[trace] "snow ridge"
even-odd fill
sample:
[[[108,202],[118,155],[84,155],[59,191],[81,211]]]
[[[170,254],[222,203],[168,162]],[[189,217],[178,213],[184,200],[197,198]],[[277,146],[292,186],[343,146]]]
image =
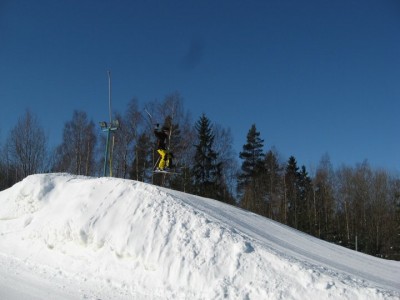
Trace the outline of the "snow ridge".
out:
[[[5,266],[5,271],[0,273],[0,298],[21,299],[22,294],[8,287],[23,282],[33,290],[28,299],[38,299],[55,294],[60,299],[150,299],[304,299],[308,298],[329,299],[387,299],[400,297],[400,263],[378,259],[326,243],[277,223],[216,201],[174,191],[135,181],[111,178],[93,178],[63,174],[42,174],[30,176],[0,194],[0,263]],[[18,274],[6,275],[16,269],[21,270]],[[43,289],[50,294],[43,295]]]

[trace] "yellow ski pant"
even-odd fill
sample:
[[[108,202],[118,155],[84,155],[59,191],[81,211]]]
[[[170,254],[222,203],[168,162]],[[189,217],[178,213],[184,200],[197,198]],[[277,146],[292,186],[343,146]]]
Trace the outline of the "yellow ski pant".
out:
[[[169,167],[169,162],[170,155],[167,150],[162,149],[158,149],[157,151],[160,155],[160,160],[158,166],[159,169],[162,170],[166,167]]]

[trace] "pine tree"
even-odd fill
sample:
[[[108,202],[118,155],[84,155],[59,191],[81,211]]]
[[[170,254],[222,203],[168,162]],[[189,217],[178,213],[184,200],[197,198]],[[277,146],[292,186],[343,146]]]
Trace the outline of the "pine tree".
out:
[[[196,150],[194,158],[194,165],[192,170],[194,182],[195,193],[202,196],[213,197],[217,196],[217,191],[218,177],[221,173],[220,166],[216,163],[217,155],[213,148],[214,136],[211,125],[210,120],[203,114],[195,125],[198,139],[198,144],[195,145]]]
[[[242,171],[238,179],[238,191],[241,198],[241,206],[247,209],[260,213],[264,213],[265,209],[261,201],[263,184],[261,181],[261,175],[264,169],[264,164],[263,141],[260,137],[260,132],[257,131],[255,123],[253,124],[247,135],[247,143],[243,146],[243,150],[240,154],[240,158],[243,160],[241,168]]]
[[[298,228],[297,212],[298,206],[298,197],[299,191],[298,187],[299,173],[299,169],[295,157],[291,156],[288,161],[286,168],[284,181],[285,183],[285,188],[284,207],[283,207],[285,215],[284,219],[285,223],[295,228]]]
[[[297,209],[297,215],[296,217],[298,225],[298,229],[304,232],[311,233],[312,227],[312,209],[313,205],[312,204],[313,190],[311,178],[309,176],[305,166],[303,165],[299,173],[298,182],[298,186]]]
[[[267,209],[267,216],[272,219],[279,220],[280,202],[282,185],[281,183],[282,174],[281,176],[282,169],[278,161],[277,154],[271,150],[266,153],[265,159],[265,175],[263,176],[265,184],[265,194],[264,198],[266,203]]]

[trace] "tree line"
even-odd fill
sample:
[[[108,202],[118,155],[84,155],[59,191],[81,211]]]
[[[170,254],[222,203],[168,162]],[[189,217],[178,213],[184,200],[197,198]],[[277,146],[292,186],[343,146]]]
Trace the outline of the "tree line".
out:
[[[291,156],[286,163],[280,164],[277,152],[273,150],[263,151],[263,141],[254,124],[247,134],[247,142],[243,147],[243,151],[239,154],[242,161],[241,171],[238,177],[238,186],[240,203],[242,207],[317,237],[358,251],[388,259],[400,260],[400,179],[383,170],[373,170],[366,161],[353,167],[343,166],[334,171],[328,155],[324,155],[319,163],[314,175],[310,176],[304,165],[299,167],[295,157]]]
[[[283,162],[275,149],[264,150],[264,141],[255,124],[251,125],[241,152],[237,155],[233,149],[233,138],[229,129],[213,122],[203,113],[194,123],[189,113],[184,109],[181,95],[177,92],[166,96],[164,100],[148,102],[142,107],[137,99],[131,99],[123,113],[116,113],[115,118],[121,124],[112,136],[112,173],[114,177],[134,179],[214,199],[246,209],[322,239],[369,254],[390,259],[400,260],[400,179],[384,170],[373,170],[366,161],[353,167],[343,166],[334,171],[328,155],[324,155],[311,176],[305,166],[299,166],[294,156]],[[1,150],[0,163],[0,189],[5,189],[29,175],[44,172],[67,172],[73,174],[89,176],[102,176],[106,137],[84,111],[74,111],[70,120],[65,123],[60,144],[49,151],[47,136],[36,117],[28,109],[10,132]],[[179,173],[172,176],[152,173],[158,157],[153,129],[157,122],[171,128],[170,149],[174,155],[173,162],[179,169]]]

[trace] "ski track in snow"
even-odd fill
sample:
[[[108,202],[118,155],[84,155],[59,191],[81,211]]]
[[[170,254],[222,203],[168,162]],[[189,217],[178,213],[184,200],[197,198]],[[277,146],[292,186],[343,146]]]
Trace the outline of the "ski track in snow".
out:
[[[30,176],[0,194],[0,299],[247,299],[400,299],[400,262],[389,261],[369,256],[325,242],[268,219],[223,203],[134,181],[111,178],[92,178],[62,174],[43,174]]]

